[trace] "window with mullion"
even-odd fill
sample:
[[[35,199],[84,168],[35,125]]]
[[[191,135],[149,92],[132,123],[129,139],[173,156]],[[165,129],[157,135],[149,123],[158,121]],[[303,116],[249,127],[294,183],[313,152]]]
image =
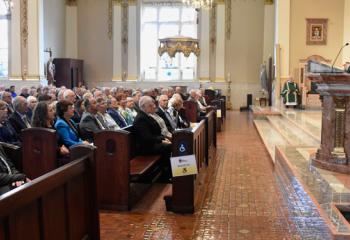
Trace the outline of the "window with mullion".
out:
[[[147,5],[142,8],[141,27],[141,73],[144,80],[159,80],[163,81],[168,80],[179,80],[183,79],[190,80],[194,80],[197,62],[196,57],[191,54],[189,58],[184,57],[183,54],[176,54],[175,58],[170,58],[167,54],[163,54],[160,58],[158,54],[159,39],[181,35],[182,36],[197,38],[197,26],[196,22],[197,14],[195,9],[180,5],[168,6],[157,6]]]

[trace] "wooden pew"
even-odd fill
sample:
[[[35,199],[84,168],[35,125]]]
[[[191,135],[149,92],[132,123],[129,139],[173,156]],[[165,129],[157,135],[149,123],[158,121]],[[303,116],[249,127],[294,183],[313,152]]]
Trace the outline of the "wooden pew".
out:
[[[172,143],[172,156],[175,157],[195,154],[198,168],[198,175],[185,176],[179,177],[173,177],[172,182],[172,195],[165,197],[166,206],[168,210],[178,213],[193,213],[195,209],[196,204],[200,198],[200,194],[204,192],[200,186],[204,187],[203,183],[206,173],[206,157],[205,146],[206,142],[205,125],[205,120],[202,120],[196,127],[190,130],[188,129],[176,130],[173,136]],[[183,148],[180,150],[181,144]]]
[[[206,140],[205,149],[206,161],[206,165],[209,165],[209,163],[211,159],[215,159],[216,143],[216,112],[215,110],[211,110],[210,112],[206,114],[205,119],[205,131],[206,135],[205,142]]]
[[[23,172],[27,175],[28,178],[33,179],[38,177],[56,168],[57,168],[57,146],[58,148],[57,140],[56,131],[52,129],[44,128],[30,128],[22,130],[21,137],[23,142],[22,147],[22,152],[24,157],[22,164],[23,168]]]
[[[212,106],[213,106],[218,110],[220,110],[221,114],[221,116],[217,116],[217,131],[221,131],[224,123],[224,116],[226,116],[226,111],[224,101],[220,99],[217,99],[212,101]]]
[[[140,184],[136,184],[136,182],[143,182],[153,178],[159,171],[158,163],[160,159],[161,155],[147,156],[136,156],[135,153],[136,146],[132,131],[132,127],[129,127],[124,130],[111,131],[107,130],[98,132],[94,134],[94,143],[97,148],[96,154],[97,170],[98,200],[101,208],[115,210],[130,210],[131,207],[141,196],[136,196],[137,192],[136,188]]]
[[[92,152],[89,154],[81,157],[70,163],[39,177],[32,181],[5,194],[0,197],[0,239],[8,240],[39,239],[61,240],[70,239],[74,240],[81,239],[99,239],[99,219],[96,199],[95,172],[94,174],[95,165]]]
[[[197,104],[192,101],[185,101],[184,100],[183,105],[185,109],[185,113],[186,119],[190,122],[197,122],[198,118],[197,113]]]

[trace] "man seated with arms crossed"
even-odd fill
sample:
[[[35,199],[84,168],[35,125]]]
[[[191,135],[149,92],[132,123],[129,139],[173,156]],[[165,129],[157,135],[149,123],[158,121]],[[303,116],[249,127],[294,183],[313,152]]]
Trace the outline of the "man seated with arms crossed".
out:
[[[149,96],[144,96],[140,98],[139,104],[140,110],[134,121],[134,126],[137,144],[137,150],[140,155],[155,155],[159,154],[163,157],[161,160],[164,172],[163,179],[167,179],[171,178],[170,163],[171,146],[171,142],[166,138],[162,134],[160,126],[157,122],[151,115],[156,113],[156,106],[154,100]]]

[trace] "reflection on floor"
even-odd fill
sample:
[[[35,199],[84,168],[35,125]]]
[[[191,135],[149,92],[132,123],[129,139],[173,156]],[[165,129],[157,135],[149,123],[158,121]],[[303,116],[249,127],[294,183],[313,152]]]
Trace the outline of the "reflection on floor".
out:
[[[319,215],[317,209],[302,191],[297,191],[293,188],[284,188],[281,179],[277,177],[269,155],[260,139],[254,126],[252,116],[248,113],[228,112],[225,130],[218,135],[217,166],[211,182],[207,187],[202,206],[198,206],[194,215],[182,215],[166,212],[162,197],[171,190],[171,185],[155,184],[139,203],[129,212],[104,212],[100,214],[101,224],[101,239],[108,239],[208,239],[223,239],[227,240],[240,239],[250,239],[254,240],[263,239],[269,240],[294,239],[330,239],[325,223]],[[314,142],[312,136],[306,141]]]

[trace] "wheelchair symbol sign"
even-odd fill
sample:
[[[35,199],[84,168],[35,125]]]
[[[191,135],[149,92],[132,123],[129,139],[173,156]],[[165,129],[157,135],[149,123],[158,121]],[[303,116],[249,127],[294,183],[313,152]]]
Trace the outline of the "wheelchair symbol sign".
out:
[[[185,143],[180,143],[179,150],[182,154],[183,153],[186,151],[186,147]]]

